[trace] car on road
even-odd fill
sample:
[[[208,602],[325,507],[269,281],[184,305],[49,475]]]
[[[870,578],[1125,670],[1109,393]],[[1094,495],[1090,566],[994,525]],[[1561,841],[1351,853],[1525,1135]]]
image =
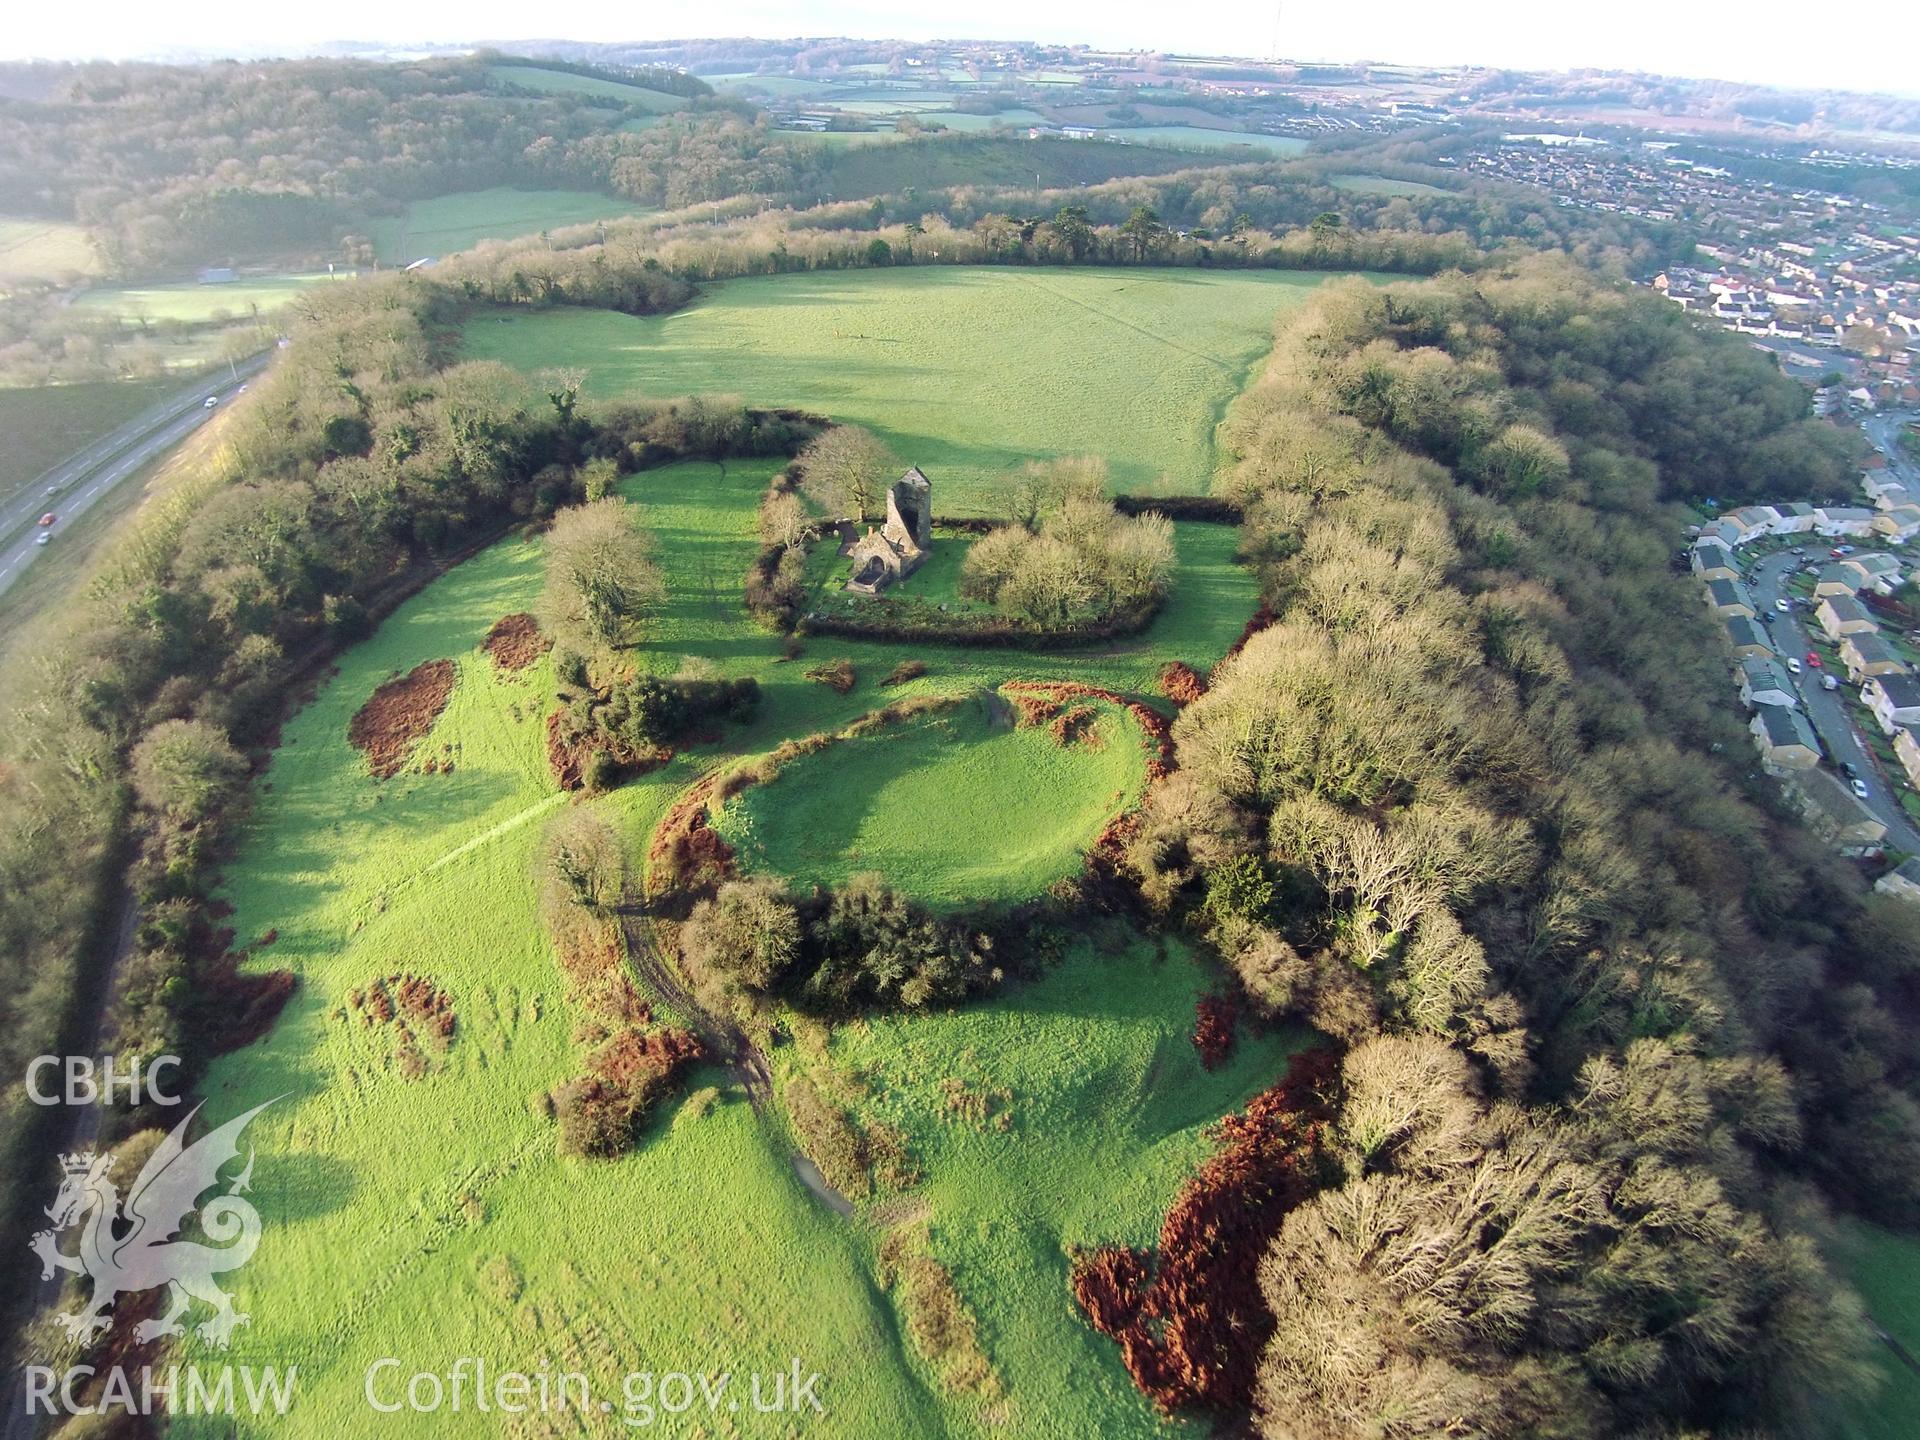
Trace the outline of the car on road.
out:
[[[37,523],[41,528],[51,527],[56,521],[57,517],[54,512],[47,512],[40,517]]]
[[[1778,612],[1785,613],[1789,613],[1791,609],[1788,599],[1784,598],[1776,599],[1775,608]]]
[[[57,484],[46,486],[45,495],[50,497],[57,495],[60,491],[61,485]]]
[[[1809,651],[1806,656],[1806,662],[1809,667],[1816,669],[1822,668],[1823,663],[1817,652]]]
[[[1837,559],[1843,558],[1845,552],[1843,548],[1836,547],[1830,549],[1828,553],[1830,558]]]
[[[1837,691],[1839,688],[1839,682],[1837,678],[1831,674],[1826,674],[1821,677],[1822,687],[1828,691]]]
[[[1787,657],[1785,663],[1790,674],[1797,675],[1802,673],[1802,666],[1799,660],[1792,657]]]
[[[36,536],[36,544],[42,546],[48,545],[53,537],[51,531],[43,531]]]
[[[203,403],[203,408],[208,409],[214,408],[218,402],[218,396],[209,395]]]
[[[1857,767],[1850,761],[1843,761],[1839,762],[1838,768],[1850,781],[1860,779]]]
[[[1768,611],[1762,611],[1759,617],[1762,623],[1770,626],[1775,623],[1778,617],[1774,612]]]
[[[1866,781],[1856,778],[1851,781],[1850,788],[1855,796],[1863,801],[1870,798],[1870,793]]]

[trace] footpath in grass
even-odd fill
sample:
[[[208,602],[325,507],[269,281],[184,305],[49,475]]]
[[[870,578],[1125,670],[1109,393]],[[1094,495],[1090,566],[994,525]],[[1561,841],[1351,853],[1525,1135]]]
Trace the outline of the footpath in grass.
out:
[[[1216,469],[1216,427],[1254,362],[1270,348],[1273,316],[1324,283],[1324,275],[1283,272],[930,267],[747,278],[716,285],[690,307],[658,318],[580,309],[480,314],[466,330],[466,357],[501,360],[530,372],[562,364],[586,369],[588,396],[735,394],[756,404],[800,406],[872,428],[933,479],[941,514],[1000,514],[1000,478],[1031,459],[1088,452],[1106,457],[1116,489],[1132,493],[1203,493]]]

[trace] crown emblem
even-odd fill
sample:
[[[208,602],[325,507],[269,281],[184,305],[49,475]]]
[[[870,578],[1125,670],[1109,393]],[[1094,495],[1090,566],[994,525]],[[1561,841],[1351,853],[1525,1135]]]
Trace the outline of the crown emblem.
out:
[[[59,1158],[63,1171],[69,1175],[80,1175],[90,1171],[96,1159],[95,1151],[90,1150],[69,1154],[62,1154]]]

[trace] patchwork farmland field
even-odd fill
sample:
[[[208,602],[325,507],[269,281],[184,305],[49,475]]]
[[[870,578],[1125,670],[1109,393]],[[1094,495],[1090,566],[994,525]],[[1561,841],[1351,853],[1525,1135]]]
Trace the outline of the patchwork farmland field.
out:
[[[489,239],[507,239],[644,213],[646,209],[601,193],[569,190],[529,191],[503,187],[450,194],[409,203],[400,216],[382,217],[372,228],[376,252],[383,264],[405,264],[424,257],[451,254]]]
[[[1269,344],[1272,317],[1321,283],[1322,276],[1292,273],[1125,270],[929,269],[762,277],[728,282],[680,313],[644,318],[580,309],[483,314],[467,326],[466,356],[502,360],[529,371],[561,364],[586,368],[588,395],[730,393],[759,404],[799,406],[868,426],[933,477],[940,514],[996,513],[997,478],[1035,457],[1092,452],[1107,457],[1117,489],[1134,493],[1204,492],[1214,471],[1214,432],[1225,407]]]

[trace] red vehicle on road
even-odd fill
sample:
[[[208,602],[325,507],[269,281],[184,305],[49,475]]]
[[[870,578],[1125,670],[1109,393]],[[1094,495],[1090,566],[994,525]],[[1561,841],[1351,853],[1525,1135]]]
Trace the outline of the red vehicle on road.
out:
[[[57,516],[52,512],[48,512],[40,517],[37,523],[41,527],[50,527],[55,523]]]
[[[1806,661],[1809,666],[1815,669],[1822,669],[1822,662],[1818,654],[1810,650],[1806,657]]]

